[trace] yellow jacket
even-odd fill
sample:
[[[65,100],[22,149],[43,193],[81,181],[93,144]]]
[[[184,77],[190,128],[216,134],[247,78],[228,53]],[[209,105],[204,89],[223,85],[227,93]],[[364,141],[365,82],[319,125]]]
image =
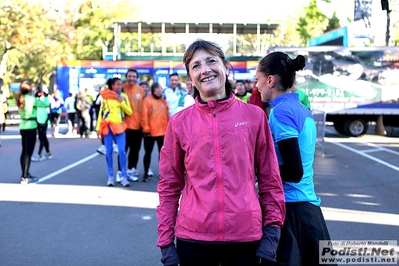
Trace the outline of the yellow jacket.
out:
[[[120,125],[125,126],[125,115],[132,115],[132,109],[129,102],[126,94],[122,93],[119,95],[126,99],[120,103],[116,100],[118,95],[113,91],[108,88],[101,92],[103,100],[100,106],[99,115],[97,121],[96,130],[100,132],[101,135],[108,135],[108,129],[107,125],[110,125],[111,129],[113,130],[115,126]]]
[[[136,84],[132,86],[128,85],[130,84],[125,83],[123,86],[123,92],[127,95],[133,112],[132,115],[130,115],[126,116],[125,121],[126,124],[128,129],[139,130],[141,127],[141,122],[143,106],[143,99],[145,98],[145,94],[143,90],[140,86]]]

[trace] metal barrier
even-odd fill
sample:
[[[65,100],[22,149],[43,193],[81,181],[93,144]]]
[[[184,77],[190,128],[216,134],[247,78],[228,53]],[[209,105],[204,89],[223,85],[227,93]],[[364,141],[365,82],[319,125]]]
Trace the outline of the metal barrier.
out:
[[[20,116],[18,111],[18,107],[16,106],[8,106],[8,110],[7,117],[5,118],[10,119],[20,119]]]
[[[326,125],[326,112],[320,110],[314,109],[313,108],[312,112],[314,119],[316,127],[316,129],[317,137],[316,135],[317,141],[317,145],[321,147],[322,157],[325,157],[324,146],[325,129]]]

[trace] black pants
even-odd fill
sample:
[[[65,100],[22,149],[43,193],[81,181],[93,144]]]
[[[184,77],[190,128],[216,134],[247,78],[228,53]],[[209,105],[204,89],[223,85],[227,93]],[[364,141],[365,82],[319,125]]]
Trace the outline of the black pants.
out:
[[[155,142],[157,142],[158,152],[160,152],[164,142],[164,136],[158,136],[156,137],[144,137],[144,147],[145,153],[143,161],[144,167],[144,172],[145,174],[148,173],[149,167],[150,169],[151,156],[154,146]],[[158,155],[158,159],[159,161],[159,157]]]
[[[90,122],[90,132],[94,131],[95,126],[93,125],[94,121],[94,115],[96,112],[94,107],[92,105],[89,110]]]
[[[194,242],[177,239],[176,242],[177,251],[179,256],[181,266],[233,266],[259,266],[259,257],[256,256],[256,252],[259,245],[259,241],[246,243],[216,243]]]
[[[140,130],[126,129],[126,153],[128,153],[127,164],[127,169],[132,169],[133,167],[137,169],[137,165],[139,157],[139,153],[141,146],[142,139],[143,137],[141,128]],[[120,170],[120,163],[118,158],[118,170]]]
[[[20,162],[22,173],[21,177],[27,178],[28,177],[31,159],[32,154],[33,154],[36,141],[36,129],[30,129],[26,130],[20,130],[21,140],[22,146],[22,150],[20,158]]]
[[[50,116],[52,127],[58,127],[60,123],[61,117],[59,113],[50,113]],[[57,131],[56,133],[58,133]]]
[[[38,153],[40,156],[43,149],[44,148],[46,149],[44,150],[48,153],[50,152],[49,147],[49,142],[46,134],[47,132],[47,123],[43,124],[38,124],[38,126],[37,130],[40,143],[38,151]]]
[[[330,240],[330,236],[322,213],[320,207],[307,202],[299,202],[295,203],[286,203],[286,215],[283,227],[281,231],[281,235],[277,252],[277,259],[278,265],[291,266],[291,265],[300,266],[308,266],[319,265],[319,240]]]
[[[91,122],[90,117],[89,110],[86,110],[84,111],[76,113],[78,114],[79,124],[79,131],[81,138],[84,134],[87,137],[89,134],[90,124]]]

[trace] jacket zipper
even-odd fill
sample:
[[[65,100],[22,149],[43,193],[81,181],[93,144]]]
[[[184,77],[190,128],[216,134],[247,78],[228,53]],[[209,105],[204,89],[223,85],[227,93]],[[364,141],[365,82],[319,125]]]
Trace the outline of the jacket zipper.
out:
[[[214,133],[215,153],[217,172],[218,181],[219,193],[219,240],[223,242],[223,194],[222,177],[220,163],[220,159],[218,143],[218,136],[217,125],[216,112],[214,109],[213,113],[214,121]]]

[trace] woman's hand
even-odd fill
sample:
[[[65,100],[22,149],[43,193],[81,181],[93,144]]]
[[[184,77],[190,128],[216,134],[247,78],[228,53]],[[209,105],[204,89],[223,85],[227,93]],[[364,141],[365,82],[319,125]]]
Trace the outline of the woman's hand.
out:
[[[125,101],[125,97],[119,96],[118,95],[117,100],[120,104],[121,103],[124,101]]]

